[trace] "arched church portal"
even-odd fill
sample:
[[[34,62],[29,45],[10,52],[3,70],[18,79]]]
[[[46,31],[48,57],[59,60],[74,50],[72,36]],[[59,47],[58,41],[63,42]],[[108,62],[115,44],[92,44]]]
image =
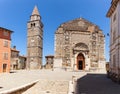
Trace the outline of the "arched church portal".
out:
[[[83,54],[81,53],[79,53],[77,57],[77,69],[80,70],[84,70],[85,68],[85,58]]]

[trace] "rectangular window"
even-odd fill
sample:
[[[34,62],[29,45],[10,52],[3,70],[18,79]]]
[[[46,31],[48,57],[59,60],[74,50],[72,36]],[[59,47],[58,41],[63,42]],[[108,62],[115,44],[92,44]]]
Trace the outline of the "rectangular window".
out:
[[[4,53],[3,56],[4,60],[8,60],[8,53]]]
[[[9,36],[9,33],[6,31],[3,32],[4,36]]]
[[[113,42],[115,42],[116,36],[116,28],[114,28],[113,35]]]
[[[8,41],[4,41],[4,47],[8,47]]]
[[[115,40],[115,30],[113,33],[113,43]]]
[[[113,67],[116,67],[116,57],[117,56],[113,55]]]
[[[116,12],[113,17],[113,23],[116,19]]]

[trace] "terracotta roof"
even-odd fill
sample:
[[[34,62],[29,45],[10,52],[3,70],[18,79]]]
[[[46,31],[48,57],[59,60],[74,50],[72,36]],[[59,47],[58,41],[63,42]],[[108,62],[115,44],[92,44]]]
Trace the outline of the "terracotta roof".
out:
[[[2,27],[0,27],[0,29],[6,30],[12,33],[14,32],[10,30]]]
[[[32,14],[33,15],[40,15],[38,10],[37,6],[35,6],[33,11]]]
[[[21,52],[13,48],[11,48],[11,51],[19,52]]]

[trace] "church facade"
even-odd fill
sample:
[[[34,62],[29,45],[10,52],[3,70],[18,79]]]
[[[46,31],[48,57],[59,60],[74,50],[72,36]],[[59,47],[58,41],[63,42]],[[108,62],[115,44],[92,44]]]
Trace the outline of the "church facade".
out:
[[[104,69],[105,67],[105,58],[104,51],[105,41],[105,37],[101,29],[96,25],[83,18],[78,18],[64,23],[59,26],[55,33],[55,44],[54,51],[55,49],[54,64],[54,68],[71,68],[74,70],[82,70],[99,69]]]

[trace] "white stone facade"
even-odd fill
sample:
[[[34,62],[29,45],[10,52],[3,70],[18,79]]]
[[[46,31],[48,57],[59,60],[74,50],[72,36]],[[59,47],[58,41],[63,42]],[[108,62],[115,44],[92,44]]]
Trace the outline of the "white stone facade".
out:
[[[112,0],[110,9],[109,10],[107,14],[107,17],[111,18],[110,19],[110,59],[109,68],[110,68],[109,70],[112,75],[116,75],[117,76],[113,77],[114,78],[118,77],[116,78],[119,79],[120,69],[120,0]]]

